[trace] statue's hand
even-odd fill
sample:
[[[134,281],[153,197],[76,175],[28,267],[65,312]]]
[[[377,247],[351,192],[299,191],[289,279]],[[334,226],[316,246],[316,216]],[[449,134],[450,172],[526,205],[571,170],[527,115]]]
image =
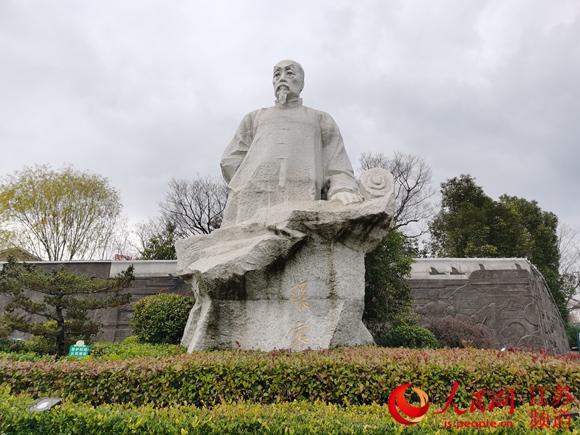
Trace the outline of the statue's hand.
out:
[[[358,203],[362,202],[364,198],[359,194],[358,193],[346,192],[342,191],[344,192],[338,192],[331,196],[330,200],[337,200],[341,201],[344,205],[350,205],[348,204]]]

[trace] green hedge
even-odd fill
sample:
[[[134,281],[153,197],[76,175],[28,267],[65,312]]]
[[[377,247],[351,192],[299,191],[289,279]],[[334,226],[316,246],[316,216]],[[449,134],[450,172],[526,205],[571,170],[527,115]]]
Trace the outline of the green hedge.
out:
[[[492,430],[494,434],[512,434],[543,433],[543,431],[530,429],[530,417],[532,410],[528,405],[517,408],[512,416],[507,414],[508,409],[499,409],[483,414],[467,413],[459,418],[449,411],[441,415],[435,415],[436,408],[431,408],[423,420],[415,425],[406,427],[396,422],[390,415],[386,405],[356,405],[345,407],[320,403],[296,402],[265,405],[239,402],[219,405],[212,409],[201,409],[185,405],[156,409],[152,405],[140,407],[113,405],[104,405],[94,408],[87,404],[77,404],[66,402],[50,411],[31,413],[26,410],[33,402],[29,397],[15,397],[0,390],[0,434],[5,435],[17,434],[38,435],[54,434],[85,435],[173,434],[178,435],[209,434],[217,435],[240,434],[277,434],[312,435],[355,434],[375,435],[384,434],[419,434],[443,432],[444,420],[448,419],[454,423],[459,422],[492,420],[513,422],[513,428]],[[492,433],[488,430],[476,428],[464,429],[459,432],[465,434]],[[552,430],[548,433],[571,433],[567,431]],[[580,421],[575,421],[574,428],[580,429]]]
[[[542,353],[516,352],[470,349],[421,350],[358,347],[321,351],[311,351],[290,353],[285,351],[267,352],[232,351],[204,352],[164,358],[147,358],[107,361],[87,360],[50,362],[0,361],[0,385],[9,386],[15,394],[27,393],[34,397],[57,396],[73,402],[85,402],[95,405],[110,403],[154,404],[158,407],[187,402],[196,406],[211,406],[224,402],[241,400],[259,403],[273,403],[303,400],[312,402],[364,404],[385,403],[391,391],[407,381],[426,392],[433,403],[441,404],[446,401],[454,380],[461,384],[456,396],[460,405],[467,405],[475,392],[485,389],[489,392],[498,392],[508,387],[514,388],[517,403],[528,403],[531,397],[530,386],[542,385],[550,392],[567,385],[578,401],[580,394],[580,362],[577,354],[557,357]]]
[[[412,326],[398,326],[378,336],[376,342],[379,346],[386,347],[427,348],[431,348],[433,349],[441,347],[435,336],[428,330],[419,326],[414,325]]]
[[[124,342],[97,342],[90,346],[90,355],[89,359],[94,358],[101,360],[110,360],[147,357],[162,358],[186,353],[186,349],[180,345],[166,344],[158,344],[140,343],[136,336],[126,338]],[[0,340],[0,360],[4,359],[16,361],[46,362],[55,361],[58,359],[53,355],[47,355],[34,351],[36,345],[34,341],[22,342],[13,340],[9,341],[4,341]],[[67,356],[58,360],[79,361],[79,357]]]
[[[158,344],[140,343],[136,341],[137,337],[129,337],[123,342],[100,342],[93,344],[90,348],[90,355],[95,358],[112,360],[117,359],[121,359],[145,357],[154,357],[158,358],[184,354],[187,350],[180,345],[166,344]]]
[[[131,316],[130,325],[139,339],[146,343],[165,343],[178,344],[181,340],[187,321],[190,312],[195,302],[195,297],[179,294],[161,293],[142,298],[133,306],[134,310]]]

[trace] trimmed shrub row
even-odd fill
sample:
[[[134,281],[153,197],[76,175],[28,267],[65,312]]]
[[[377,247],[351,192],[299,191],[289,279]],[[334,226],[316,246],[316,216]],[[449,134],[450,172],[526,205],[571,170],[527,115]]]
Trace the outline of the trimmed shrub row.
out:
[[[422,350],[358,347],[294,353],[284,351],[268,352],[225,351],[188,354],[160,359],[144,358],[129,360],[103,361],[88,360],[51,362],[0,361],[0,385],[9,386],[14,394],[26,393],[34,397],[57,396],[69,401],[89,403],[95,405],[110,403],[164,406],[187,403],[197,406],[213,406],[220,403],[242,400],[257,403],[277,403],[298,400],[342,404],[357,404],[386,403],[390,392],[399,385],[410,382],[427,393],[432,403],[445,404],[455,380],[460,384],[454,403],[464,407],[469,405],[474,393],[485,389],[489,396],[506,388],[514,388],[516,404],[529,403],[532,396],[531,386],[544,386],[548,397],[566,386],[573,395],[578,406],[580,395],[580,362],[575,354],[558,357],[543,353],[515,352],[469,349]]]
[[[183,346],[169,344],[158,344],[140,343],[136,337],[129,337],[123,343],[115,342],[98,342],[93,344],[90,348],[90,355],[95,358],[111,360],[120,359],[146,357],[154,357],[159,358],[183,354],[187,351]]]
[[[449,411],[441,415],[433,414],[437,409],[430,408],[424,419],[415,425],[406,427],[395,421],[391,416],[386,405],[357,405],[345,407],[320,403],[295,402],[267,405],[243,403],[234,403],[219,405],[212,409],[201,409],[183,405],[154,410],[153,406],[135,407],[124,407],[117,405],[104,405],[94,408],[86,404],[64,403],[51,411],[31,413],[26,410],[33,402],[30,398],[9,396],[5,390],[0,396],[0,432],[4,435],[18,434],[39,435],[51,434],[90,435],[113,434],[159,434],[176,435],[197,434],[201,435],[258,434],[332,435],[337,434],[414,434],[439,433],[447,420],[462,428],[460,433],[471,434],[490,433],[486,430],[470,426],[477,425],[484,421],[509,421],[511,427],[494,429],[493,434],[526,434],[531,432],[531,420],[532,408],[525,406],[517,408],[512,416],[504,409],[496,408],[493,412],[479,413],[467,413],[460,417]],[[580,429],[580,421],[575,421],[574,428]],[[571,433],[553,430],[549,433]]]
[[[132,358],[149,357],[161,358],[170,356],[179,355],[186,353],[186,349],[180,345],[166,344],[152,344],[139,342],[137,336],[127,337],[124,342],[99,342],[95,343],[90,346],[90,357],[87,359],[111,360]],[[39,362],[43,361],[48,362],[57,360],[56,356],[44,354],[35,350],[37,346],[35,341],[29,341],[25,342],[13,340],[0,340],[0,360],[24,361]],[[58,360],[78,361],[80,358],[73,356],[66,356]]]

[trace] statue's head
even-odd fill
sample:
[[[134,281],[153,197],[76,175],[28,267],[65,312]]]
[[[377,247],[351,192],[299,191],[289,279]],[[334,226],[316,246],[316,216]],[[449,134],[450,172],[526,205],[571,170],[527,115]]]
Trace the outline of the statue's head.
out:
[[[279,62],[274,66],[273,73],[273,82],[274,90],[277,101],[284,105],[287,100],[298,99],[304,85],[304,71],[302,67],[298,62],[291,60],[284,60]]]

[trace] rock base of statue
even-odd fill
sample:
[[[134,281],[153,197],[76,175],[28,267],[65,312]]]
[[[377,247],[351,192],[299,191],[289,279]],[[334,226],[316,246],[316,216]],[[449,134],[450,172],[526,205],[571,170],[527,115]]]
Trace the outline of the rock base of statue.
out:
[[[365,202],[345,206],[337,201],[312,201],[284,203],[262,211],[253,222],[220,229],[209,235],[195,236],[176,243],[179,275],[192,286],[197,301],[190,314],[182,341],[189,352],[214,348],[236,348],[262,350],[285,349],[323,349],[340,345],[358,345],[372,342],[372,337],[361,320],[364,308],[365,275],[364,256],[378,244],[389,230],[394,210],[393,178],[391,174],[381,169],[372,169],[361,176],[361,189],[365,196]]]

